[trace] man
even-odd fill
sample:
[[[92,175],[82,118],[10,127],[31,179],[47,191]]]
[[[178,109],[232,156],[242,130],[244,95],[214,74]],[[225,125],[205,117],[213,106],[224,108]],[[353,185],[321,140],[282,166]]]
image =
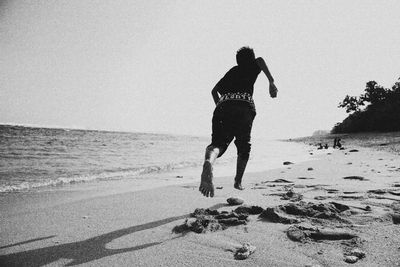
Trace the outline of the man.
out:
[[[248,161],[251,146],[250,141],[252,125],[256,112],[252,96],[253,96],[254,84],[260,72],[263,71],[269,81],[269,91],[272,98],[276,98],[277,90],[274,81],[263,58],[256,58],[253,49],[246,47],[242,47],[237,52],[236,57],[237,65],[230,69],[212,90],[212,96],[216,106],[213,114],[212,123],[212,143],[206,148],[205,157],[199,190],[206,197],[214,197],[213,172],[213,164],[218,157],[222,156],[233,139],[235,138],[235,144],[237,148],[237,156],[236,175],[234,181],[234,189],[243,190],[242,183],[242,178]]]

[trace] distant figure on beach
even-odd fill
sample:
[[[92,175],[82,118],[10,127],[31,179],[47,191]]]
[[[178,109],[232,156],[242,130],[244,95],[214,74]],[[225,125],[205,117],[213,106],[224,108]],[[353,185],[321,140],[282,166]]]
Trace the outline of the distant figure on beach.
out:
[[[337,148],[336,147],[340,149],[342,146],[340,142],[342,140],[340,138],[336,138],[335,137],[334,142],[333,148]]]
[[[237,148],[237,156],[236,175],[234,181],[234,189],[243,190],[242,183],[242,178],[248,161],[251,146],[250,142],[252,125],[256,112],[252,96],[253,96],[254,84],[260,72],[263,71],[269,81],[269,93],[272,98],[277,97],[277,89],[274,83],[274,80],[263,58],[260,57],[256,58],[253,49],[246,47],[242,47],[237,51],[236,56],[237,65],[231,68],[212,90],[211,93],[216,106],[213,114],[212,123],[212,140],[210,145],[206,147],[205,157],[199,190],[205,196],[209,197],[214,197],[213,172],[213,165],[216,159],[222,156],[231,142],[235,138],[234,142]]]

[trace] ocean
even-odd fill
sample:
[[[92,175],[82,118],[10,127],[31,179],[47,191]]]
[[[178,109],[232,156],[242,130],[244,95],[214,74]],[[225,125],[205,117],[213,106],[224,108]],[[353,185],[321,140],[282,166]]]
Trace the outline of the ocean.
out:
[[[87,130],[40,128],[19,126],[0,125],[0,193],[7,193],[34,190],[40,188],[50,188],[59,187],[64,185],[124,179],[146,179],[146,177],[161,177],[172,173],[182,177],[183,175],[200,176],[205,147],[209,144],[211,138],[191,136],[149,133],[118,132]],[[253,140],[252,152],[247,171],[261,171],[282,166],[282,160],[301,161],[310,159],[305,146],[300,144],[265,140]],[[236,149],[232,143],[226,154],[217,161],[215,168],[215,175],[229,174],[234,175],[236,159]]]

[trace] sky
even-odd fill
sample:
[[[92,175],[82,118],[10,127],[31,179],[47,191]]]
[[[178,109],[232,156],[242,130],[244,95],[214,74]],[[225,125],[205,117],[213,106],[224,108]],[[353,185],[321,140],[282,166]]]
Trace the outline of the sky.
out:
[[[359,95],[364,91],[366,82],[373,80],[389,88],[400,76],[400,1],[350,1],[346,0],[326,1],[322,0],[296,1],[211,1],[203,0],[169,1],[140,0],[86,1],[82,0],[10,1],[0,0],[0,123],[91,129],[144,132],[157,132],[209,136],[211,132],[211,117],[215,105],[211,96],[211,89],[228,70],[235,65],[235,53],[242,46],[253,47],[256,55],[264,58],[274,78],[279,91],[276,99],[269,98],[267,78],[261,73],[256,81],[254,96],[257,112],[253,127],[253,137],[270,138],[286,138],[311,135],[315,130],[328,130],[346,117],[345,111],[336,106],[347,95]]]

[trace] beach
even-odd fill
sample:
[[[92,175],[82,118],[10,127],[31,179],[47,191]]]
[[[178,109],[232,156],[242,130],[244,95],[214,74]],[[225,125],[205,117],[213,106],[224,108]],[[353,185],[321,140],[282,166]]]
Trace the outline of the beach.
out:
[[[312,144],[305,153],[312,156],[309,161],[295,162],[289,158],[278,168],[260,172],[247,172],[244,177],[244,192],[233,189],[232,175],[213,177],[216,189],[214,198],[205,198],[198,190],[199,180],[187,183],[167,184],[155,188],[151,186],[130,190],[133,181],[124,180],[90,183],[77,187],[72,185],[51,190],[21,192],[1,195],[1,226],[0,261],[2,266],[228,266],[346,266],[350,264],[345,261],[355,249],[365,254],[357,257],[355,266],[400,266],[400,227],[397,217],[400,212],[400,176],[399,155],[392,151],[359,146],[348,138],[343,141],[344,149],[327,149],[319,150]],[[226,200],[231,197],[238,197],[244,200],[244,205],[261,207],[264,211],[270,208],[281,218],[295,220],[290,223],[257,214],[247,215],[245,222],[237,225],[223,224],[223,228],[216,230],[205,228],[202,233],[193,232],[189,228],[184,231],[172,231],[178,226],[182,226],[197,208],[231,212],[239,206],[229,206]],[[286,204],[302,208],[310,202],[325,207],[337,203],[327,216],[285,213]],[[245,260],[236,260],[234,254],[246,242],[257,249]],[[353,238],[316,238],[313,232],[322,233],[329,230],[338,233],[344,232]],[[294,226],[306,233],[302,238],[295,240],[289,236],[289,228]]]

